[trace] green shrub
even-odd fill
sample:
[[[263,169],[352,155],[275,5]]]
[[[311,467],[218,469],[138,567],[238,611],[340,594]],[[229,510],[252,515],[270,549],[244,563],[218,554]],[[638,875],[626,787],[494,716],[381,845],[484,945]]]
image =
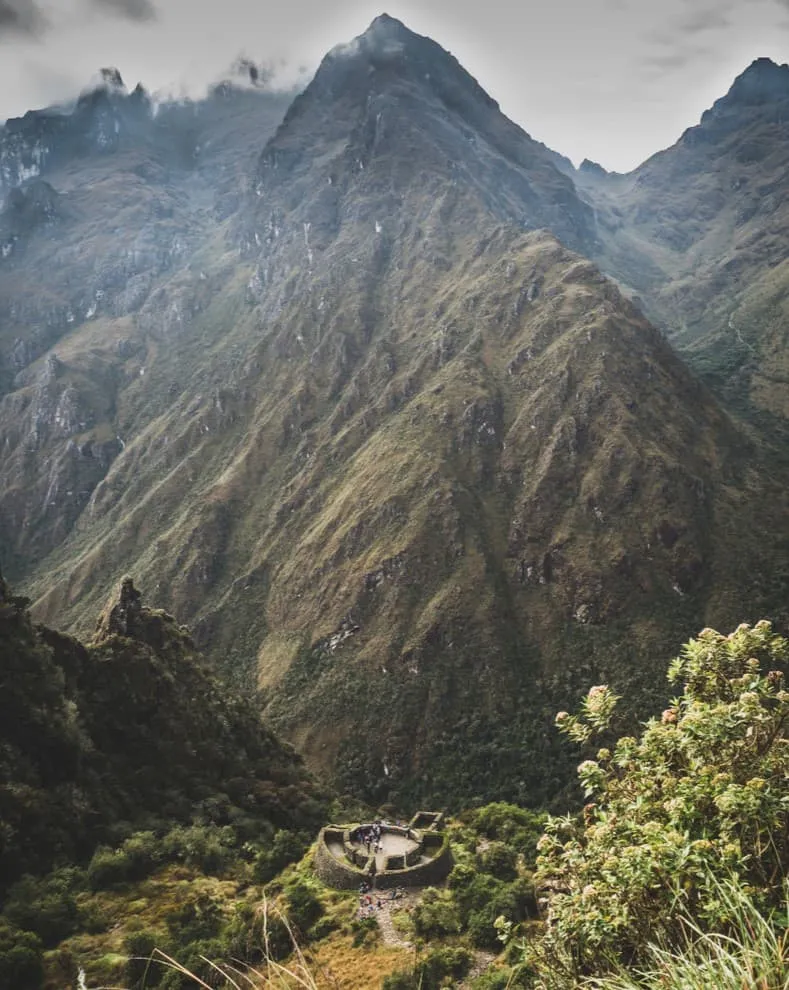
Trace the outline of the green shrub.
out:
[[[509,968],[504,968],[490,969],[474,979],[471,985],[472,990],[512,990],[517,987],[519,988],[526,985],[520,982],[516,982],[518,978],[516,973]]]
[[[461,930],[461,921],[459,911],[452,894],[448,892],[440,892],[433,888],[428,888],[424,893],[421,902],[413,909],[412,920],[416,934],[423,938],[428,940],[456,934]]]
[[[285,894],[287,905],[287,916],[290,923],[300,934],[306,935],[310,929],[321,916],[324,909],[320,900],[311,888],[302,882],[295,882],[285,887]]]
[[[68,879],[54,875],[39,880],[27,875],[12,886],[8,893],[3,913],[14,926],[33,932],[40,937],[45,947],[51,948],[76,930],[78,923],[78,912],[76,902],[68,886]]]
[[[352,941],[353,947],[359,947],[376,939],[380,934],[380,928],[376,916],[366,916],[362,918],[356,918],[351,923]]]
[[[21,930],[0,918],[0,990],[38,990],[43,978],[43,948],[41,940],[34,932]]]
[[[489,845],[478,857],[479,869],[503,881],[513,881],[517,875],[517,857],[515,851],[510,847],[502,842],[492,841]]]
[[[152,831],[136,833],[124,841],[121,847],[121,852],[128,861],[129,880],[141,880],[153,873],[162,863],[165,855],[162,841],[158,839]]]
[[[463,947],[447,946],[431,950],[417,964],[417,976],[421,990],[438,990],[447,985],[445,981],[449,978],[455,981],[463,977],[468,971],[473,960],[471,953]]]
[[[748,893],[737,881],[725,881],[717,885],[722,904],[726,907],[731,921],[727,935],[703,932],[691,918],[685,918],[685,932],[680,945],[672,947],[653,945],[649,947],[645,970],[636,975],[620,969],[618,974],[588,980],[585,985],[591,990],[660,990],[668,986],[688,990],[785,990],[789,985],[789,935],[786,924],[789,913],[789,883],[785,887],[787,899],[780,917],[765,918]]]
[[[390,974],[385,977],[382,985],[382,990],[420,990],[417,976],[413,971],[399,970]]]
[[[193,942],[213,939],[219,934],[222,923],[221,909],[214,899],[203,892],[185,900],[165,916],[165,921],[173,942],[179,945],[186,945]]]
[[[222,963],[224,947],[221,941],[214,939],[203,939],[192,943],[177,953],[177,961],[186,973],[162,963],[162,974],[159,984],[160,990],[193,990],[201,985],[216,986],[224,986],[226,981],[218,982],[218,974],[210,963]]]
[[[153,956],[154,950],[160,946],[161,940],[154,933],[147,931],[139,931],[128,934],[124,940],[124,950],[128,956],[125,973],[126,982],[131,990],[142,990],[146,987],[156,986],[163,979],[164,971],[162,966]]]
[[[544,813],[531,811],[505,802],[494,802],[467,814],[467,816],[475,830],[481,835],[491,840],[501,841],[522,855],[528,864],[533,864],[536,856],[537,842],[542,834],[547,817]]]
[[[338,918],[329,916],[324,914],[312,927],[309,932],[310,940],[314,942],[325,938],[342,927]]]
[[[82,932],[89,934],[99,934],[108,930],[113,923],[114,919],[95,899],[91,899],[86,902],[80,904],[78,908],[78,919],[76,927]]]
[[[94,891],[110,889],[125,884],[131,879],[133,871],[132,865],[128,856],[120,850],[113,850],[105,846],[100,846],[95,851],[88,867],[87,876],[90,888]]]
[[[311,843],[312,837],[304,833],[285,830],[277,830],[269,848],[261,852],[256,858],[253,871],[253,877],[257,883],[268,883],[289,864],[298,861],[304,854]]]
[[[413,970],[402,970],[394,972],[385,978],[382,985],[382,990],[442,990],[442,988],[452,986],[468,972],[473,959],[472,954],[462,947],[447,946],[432,950],[420,959]]]
[[[782,900],[781,880],[789,870],[789,806],[785,798],[789,759],[785,728],[789,721],[789,696],[778,668],[789,659],[789,644],[762,621],[753,628],[743,625],[728,637],[705,629],[669,667],[669,681],[682,684],[682,692],[658,718],[647,721],[639,738],[625,737],[579,766],[579,778],[590,801],[582,816],[550,819],[540,843],[537,884],[551,891],[547,957],[571,950],[571,976],[604,972],[618,961],[635,964],[649,956],[648,945],[659,937],[668,947],[681,942],[689,919],[706,931],[726,931],[732,920],[720,893],[720,880],[729,878],[750,891],[758,910],[766,914]],[[617,698],[603,685],[590,690],[577,717],[561,712],[556,723],[574,740],[585,743],[608,726]]]
[[[171,830],[163,839],[161,845],[162,855],[168,860],[181,862],[208,875],[221,873],[235,854],[236,834],[231,826],[203,825],[179,826]]]
[[[250,964],[255,964],[261,961],[263,957],[263,942],[262,919],[259,913],[249,904],[241,904],[236,909],[231,918],[227,921],[222,930],[222,937],[227,957],[237,959]]]

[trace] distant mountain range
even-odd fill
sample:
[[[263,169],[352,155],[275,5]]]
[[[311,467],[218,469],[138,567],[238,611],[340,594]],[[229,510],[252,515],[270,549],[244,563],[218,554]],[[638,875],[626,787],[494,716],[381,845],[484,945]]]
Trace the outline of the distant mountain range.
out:
[[[725,628],[765,615],[786,623],[789,559],[784,229],[786,68],[760,59],[676,145],[623,177],[586,163],[578,170],[508,120],[475,80],[440,46],[382,15],[361,37],[328,53],[311,83],[297,96],[225,84],[201,102],[154,106],[142,88],[129,93],[111,73],[71,109],[33,112],[0,130],[0,560],[46,621],[84,632],[112,583],[128,571],[149,597],[178,616],[225,677],[263,692],[266,715],[341,789],[373,800],[467,802],[476,797],[547,801],[567,784],[569,763],[551,720],[592,684],[607,680],[640,711],[664,696],[665,659],[706,623]]]

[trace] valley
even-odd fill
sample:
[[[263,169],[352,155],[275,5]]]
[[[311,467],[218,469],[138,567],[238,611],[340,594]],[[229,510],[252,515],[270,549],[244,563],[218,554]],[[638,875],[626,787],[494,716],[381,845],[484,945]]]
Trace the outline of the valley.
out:
[[[785,986],[785,960],[774,946],[787,866],[784,672],[789,661],[789,514],[786,155],[789,67],[758,58],[677,142],[625,175],[571,162],[518,127],[450,52],[385,14],[356,38],[329,51],[303,90],[279,90],[246,59],[199,99],[158,98],[106,68],[79,97],[0,126],[0,990],[124,987],[335,986],[408,990],[603,987],[616,966],[642,990],[665,985],[665,946],[696,965],[687,931],[713,933],[703,951],[755,953],[764,986]],[[440,833],[385,826],[389,846],[364,853],[359,823],[431,819]],[[388,885],[415,868],[399,905],[360,901],[356,874]]]
[[[150,598],[189,624],[201,649],[233,684],[262,690],[266,715],[330,780],[368,800],[457,802],[474,796],[548,802],[563,788],[565,756],[546,722],[590,681],[609,681],[644,709],[664,696],[654,667],[694,629],[766,615],[786,619],[787,461],[775,430],[762,430],[764,416],[780,419],[780,402],[755,402],[758,374],[780,383],[780,346],[745,319],[746,296],[731,305],[682,302],[686,333],[667,317],[684,269],[722,238],[679,240],[648,202],[702,145],[690,135],[628,177],[561,171],[550,151],[512,124],[451,55],[383,16],[351,46],[328,55],[308,88],[295,98],[221,86],[205,104],[152,108],[142,88],[128,95],[116,78],[82,100],[39,154],[41,174],[8,193],[3,211],[10,251],[0,266],[0,351],[8,385],[0,406],[4,455],[0,472],[1,553],[5,572],[34,599],[37,618],[85,634],[112,584],[129,572]],[[694,363],[718,332],[729,346],[708,345],[752,384],[729,404],[727,378],[697,379],[670,345]],[[2,135],[6,176],[26,175],[25,127],[46,132],[47,116]],[[729,96],[701,130],[736,114],[738,100]],[[634,302],[601,273],[594,260],[617,277]],[[727,124],[723,154],[740,138]]]

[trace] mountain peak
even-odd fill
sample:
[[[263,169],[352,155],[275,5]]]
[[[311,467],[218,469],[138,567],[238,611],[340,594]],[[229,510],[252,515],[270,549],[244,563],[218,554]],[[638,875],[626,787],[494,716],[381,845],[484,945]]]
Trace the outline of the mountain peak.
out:
[[[385,13],[376,17],[364,32],[349,42],[336,45],[328,54],[329,59],[360,55],[371,57],[378,55],[395,55],[403,53],[408,46],[416,49],[426,45],[440,49],[436,43],[411,31],[403,22]]]
[[[722,118],[737,115],[743,108],[770,107],[789,99],[789,65],[777,63],[766,57],[760,57],[755,60],[735,79],[726,95],[717,100],[713,105],[702,117],[702,124],[718,123]]]
[[[343,94],[355,103],[364,102],[373,89],[383,91],[398,83],[427,89],[440,94],[454,105],[471,102],[486,110],[498,110],[498,105],[460,64],[455,57],[430,38],[413,32],[399,20],[384,13],[375,18],[364,33],[331,49],[322,62],[314,79],[304,92],[305,100],[297,99],[286,117],[286,121],[302,111],[305,103],[319,94],[336,106],[335,101]]]
[[[395,33],[404,32],[408,34],[414,34],[405,25],[402,21],[385,12],[373,19],[365,34],[385,32],[391,32]]]
[[[126,88],[122,77],[118,69],[114,67],[105,67],[100,69],[99,76],[102,83],[109,88],[121,90],[125,92]]]
[[[734,82],[726,98],[730,100],[734,99],[741,103],[756,104],[789,98],[789,65],[776,63],[769,58],[763,57],[755,60]]]
[[[80,95],[78,104],[93,103],[103,98],[110,97],[125,97],[129,95],[128,90],[118,69],[113,67],[103,67],[93,76]]]

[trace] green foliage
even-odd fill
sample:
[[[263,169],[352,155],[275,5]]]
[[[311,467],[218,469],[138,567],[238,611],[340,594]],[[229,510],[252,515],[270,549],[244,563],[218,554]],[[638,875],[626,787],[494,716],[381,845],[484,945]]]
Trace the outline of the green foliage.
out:
[[[152,831],[134,833],[123,843],[121,850],[128,862],[128,874],[130,880],[140,880],[148,876],[160,866],[164,858],[164,853],[161,842]]]
[[[299,880],[288,885],[285,889],[285,895],[287,906],[286,914],[291,925],[300,935],[306,935],[322,915],[324,910],[322,902],[311,887]]]
[[[541,812],[536,812],[505,802],[494,802],[468,813],[463,816],[478,833],[488,839],[500,841],[523,856],[527,864],[532,864],[536,856],[536,847],[545,825],[546,815]]]
[[[253,876],[257,883],[266,883],[270,881],[288,865],[298,860],[304,855],[312,840],[312,836],[308,833],[297,832],[281,829],[276,832],[269,848],[259,853],[254,863]]]
[[[496,950],[500,948],[496,919],[501,917],[514,924],[523,920],[534,913],[536,907],[532,883],[527,878],[519,878],[510,883],[502,881],[489,874],[476,872],[470,865],[458,864],[449,876],[449,886],[459,913],[462,929],[469,933],[474,944],[481,948]]]
[[[383,980],[382,990],[441,990],[445,987],[451,987],[468,972],[473,958],[469,951],[459,946],[446,946],[429,951],[419,960],[412,971],[400,970],[388,976]]]
[[[147,931],[139,931],[128,934],[124,940],[124,949],[128,956],[125,973],[126,982],[130,990],[143,990],[143,988],[156,986],[165,974],[161,965],[154,957],[154,950],[160,947],[160,940],[154,933]]]
[[[721,895],[721,880],[730,878],[750,892],[758,909],[768,913],[782,898],[782,879],[789,869],[789,802],[785,793],[789,761],[785,730],[789,717],[789,696],[779,669],[789,658],[789,645],[764,621],[752,628],[744,624],[728,637],[706,628],[669,667],[670,681],[682,684],[682,692],[658,718],[647,721],[639,738],[625,737],[580,765],[578,775],[591,802],[580,817],[552,818],[540,843],[538,885],[551,892],[547,942],[558,951],[570,947],[573,975],[603,971],[619,961],[634,964],[649,957],[648,944],[659,936],[669,946],[681,941],[688,919],[706,930],[725,932],[731,923],[730,905]],[[613,709],[610,692],[603,687],[592,689],[578,716],[559,715],[559,726],[580,741],[605,728]]]
[[[533,987],[532,977],[521,968],[503,967],[505,968],[490,969],[475,978],[471,984],[471,990],[520,990]]]
[[[249,904],[241,904],[236,909],[223,930],[223,939],[227,957],[241,960],[254,964],[258,963],[262,957],[262,949],[264,941],[261,918],[258,912]]]
[[[421,902],[416,905],[412,914],[414,929],[417,935],[428,940],[456,934],[461,930],[460,912],[451,891],[439,891],[434,888],[428,888],[424,892]]]
[[[16,927],[34,932],[39,936],[44,946],[50,949],[77,929],[79,917],[77,906],[72,890],[72,877],[61,873],[42,880],[27,876],[20,880],[9,890],[3,910],[5,917]]]
[[[121,849],[114,850],[106,846],[99,846],[94,853],[88,866],[87,871],[88,882],[93,891],[106,890],[111,889],[128,882],[132,877],[132,864],[127,854]]]
[[[352,934],[352,945],[357,948],[367,944],[376,939],[380,936],[380,929],[377,917],[373,916],[364,916],[366,917],[353,919],[350,926]]]
[[[212,939],[205,939],[192,942],[186,948],[178,953],[177,960],[180,968],[174,968],[164,965],[161,980],[158,985],[163,990],[194,990],[195,986],[200,986],[196,979],[209,986],[224,986],[226,981],[219,979],[213,964],[218,960],[222,959],[224,947],[220,940]]]
[[[515,851],[509,846],[502,842],[491,842],[487,848],[479,855],[479,866],[481,870],[492,875],[498,879],[505,881],[513,881],[517,875],[517,857]]]
[[[419,984],[416,976],[412,971],[398,970],[386,976],[383,981],[382,990],[419,990]]]
[[[221,909],[215,900],[205,893],[201,893],[185,900],[165,915],[165,919],[169,933],[173,942],[186,945],[193,942],[212,939],[219,935],[222,924]]]
[[[747,892],[738,881],[724,881],[718,887],[721,900],[727,907],[730,921],[728,934],[703,932],[691,918],[686,918],[682,939],[677,946],[650,945],[643,972],[634,973],[622,970],[615,974],[588,980],[584,985],[597,990],[661,990],[666,987],[696,990],[783,990],[789,986],[789,930],[785,924],[789,913],[789,900],[785,901],[780,917],[765,917]],[[789,884],[785,884],[785,893],[789,897]]]
[[[43,978],[43,948],[41,940],[34,932],[21,930],[4,919],[0,919],[0,990],[38,990]]]
[[[220,827],[212,823],[207,825],[177,826],[168,833],[162,841],[163,856],[172,861],[182,862],[208,875],[220,873],[226,867],[234,852],[237,844],[235,830],[229,826]]]

